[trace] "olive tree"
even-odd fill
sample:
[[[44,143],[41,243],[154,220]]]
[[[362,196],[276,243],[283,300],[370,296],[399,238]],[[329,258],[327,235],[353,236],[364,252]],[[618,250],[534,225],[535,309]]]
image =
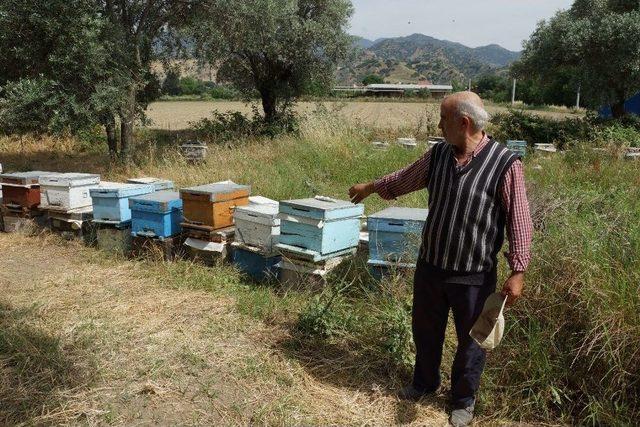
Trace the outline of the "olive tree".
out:
[[[553,82],[559,70],[574,77],[576,87],[580,85],[582,93],[594,104],[611,104],[614,118],[624,115],[624,101],[640,90],[640,3],[636,0],[576,0],[568,10],[560,11],[548,21],[542,21],[525,45],[521,60],[513,65],[512,72],[519,77],[537,78],[547,82]]]
[[[328,88],[333,82],[336,64],[348,55],[352,45],[351,39],[346,30],[352,10],[351,2],[347,0],[205,0],[204,11],[192,29],[191,35],[196,43],[198,55],[204,60],[218,65],[218,80],[232,83],[247,96],[258,94],[261,98],[265,123],[273,123],[286,114],[297,97],[305,92],[307,87],[321,85]]]

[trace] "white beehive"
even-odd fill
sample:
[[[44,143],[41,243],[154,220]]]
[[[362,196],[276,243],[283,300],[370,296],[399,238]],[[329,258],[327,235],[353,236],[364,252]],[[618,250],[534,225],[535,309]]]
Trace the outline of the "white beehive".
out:
[[[400,146],[410,149],[416,148],[417,147],[417,143],[415,138],[399,138],[398,137],[397,142]]]
[[[236,227],[235,241],[261,249],[265,255],[269,255],[273,253],[280,234],[280,220],[278,216],[279,205],[277,201],[271,200],[269,204],[262,200],[260,204],[251,203],[247,206],[237,206],[234,212],[234,219]]]
[[[53,175],[43,176],[39,178],[40,190],[40,208],[47,210],[69,211],[86,207],[92,205],[92,200],[90,194],[90,189],[98,187],[100,183],[100,176],[93,174],[71,173],[64,173]]]

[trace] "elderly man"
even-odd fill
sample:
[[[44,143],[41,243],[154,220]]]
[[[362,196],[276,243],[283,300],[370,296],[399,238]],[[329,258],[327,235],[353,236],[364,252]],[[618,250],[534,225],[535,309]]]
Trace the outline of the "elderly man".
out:
[[[485,352],[469,337],[469,331],[481,312],[486,298],[495,291],[497,280],[497,258],[503,243],[505,226],[509,240],[509,252],[505,254],[512,272],[501,289],[509,305],[521,296],[525,270],[529,262],[532,225],[526,196],[522,164],[517,155],[490,138],[483,130],[488,118],[481,99],[472,92],[459,92],[446,97],[441,104],[439,127],[446,141],[436,145],[413,164],[370,183],[354,185],[348,193],[355,204],[375,192],[387,200],[424,188],[429,191],[429,213],[423,232],[423,239],[414,279],[412,326],[416,355],[413,382],[398,393],[401,398],[416,400],[437,390],[440,385],[440,367],[446,326],[450,308],[453,312],[458,343],[451,374],[451,390],[452,408],[450,423],[456,426],[468,425],[472,421],[476,394],[485,362]]]

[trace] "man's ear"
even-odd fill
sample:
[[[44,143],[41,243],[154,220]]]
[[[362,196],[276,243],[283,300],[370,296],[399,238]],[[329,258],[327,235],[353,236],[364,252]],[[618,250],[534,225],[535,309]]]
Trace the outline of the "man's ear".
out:
[[[469,130],[471,127],[472,123],[470,118],[466,116],[462,116],[461,119],[461,128],[465,130]]]

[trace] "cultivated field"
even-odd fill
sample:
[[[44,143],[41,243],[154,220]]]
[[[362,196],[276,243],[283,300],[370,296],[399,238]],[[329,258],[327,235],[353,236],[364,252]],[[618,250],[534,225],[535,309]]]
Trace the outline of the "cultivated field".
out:
[[[321,104],[352,122],[374,127],[381,128],[415,127],[427,117],[435,120],[439,113],[437,100],[429,103],[415,102],[325,102]],[[252,105],[241,102],[227,101],[166,101],[152,103],[147,110],[148,117],[152,120],[151,127],[170,130],[178,130],[188,128],[190,123],[209,116],[213,110],[224,112],[238,111],[250,114]],[[302,113],[310,113],[317,107],[318,103],[302,102],[297,105],[298,111]],[[533,113],[551,117],[565,117],[573,114],[567,112],[533,111]],[[506,111],[506,107],[487,105],[487,109],[491,113]]]

